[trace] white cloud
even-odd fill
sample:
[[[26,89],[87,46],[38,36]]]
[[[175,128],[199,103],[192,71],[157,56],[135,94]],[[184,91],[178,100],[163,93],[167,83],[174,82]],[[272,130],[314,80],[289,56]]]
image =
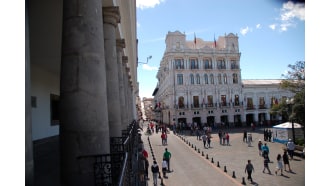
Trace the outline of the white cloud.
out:
[[[248,26],[244,28],[242,28],[240,29],[240,33],[244,36],[245,35],[249,32],[252,32],[252,28],[251,30]]]
[[[146,8],[153,8],[157,5],[158,5],[163,2],[165,2],[165,0],[136,0],[136,7],[141,9],[142,10]]]
[[[296,24],[296,20],[304,21],[305,19],[305,4],[303,3],[297,3],[295,4],[291,1],[286,2],[288,3],[284,3],[280,11],[280,28],[279,26],[280,31],[287,31],[289,27],[294,27]]]
[[[269,25],[269,29],[270,28],[273,30],[277,29],[276,28],[276,24],[271,24],[273,25]]]
[[[261,24],[257,24],[256,27],[257,29],[261,29]]]
[[[158,67],[154,67],[150,66],[147,64],[143,64],[142,67],[144,70],[150,70],[148,71],[158,70]]]
[[[297,18],[302,21],[306,20],[305,19],[305,4],[301,3],[294,4],[294,3],[290,1],[288,2],[283,4],[283,6],[281,10],[281,20],[284,21],[289,21],[295,18]]]

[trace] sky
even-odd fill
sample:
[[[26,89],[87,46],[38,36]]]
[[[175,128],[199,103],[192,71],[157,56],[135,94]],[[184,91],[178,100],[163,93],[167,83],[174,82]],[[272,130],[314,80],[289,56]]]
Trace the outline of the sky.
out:
[[[286,73],[289,64],[294,64],[298,61],[305,61],[305,5],[303,1],[255,0],[137,0],[137,26],[138,48],[138,57],[139,61],[138,68],[139,94],[141,99],[144,97],[152,97],[152,94],[157,84],[156,74],[165,50],[165,37],[168,32],[179,31],[186,34],[186,40],[190,41],[194,41],[194,34],[205,41],[212,41],[219,36],[232,33],[239,37],[239,49],[241,54],[240,63],[242,79],[282,79],[281,75]],[[146,59],[151,55],[152,59]]]

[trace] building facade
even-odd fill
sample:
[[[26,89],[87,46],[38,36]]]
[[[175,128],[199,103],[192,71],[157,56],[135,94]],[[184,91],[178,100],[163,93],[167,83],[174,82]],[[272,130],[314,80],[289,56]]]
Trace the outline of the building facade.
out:
[[[243,80],[241,74],[239,44],[237,35],[231,33],[227,35],[219,37],[213,41],[205,41],[199,38],[194,38],[194,41],[186,41],[186,35],[178,31],[173,32],[168,32],[166,39],[166,47],[157,75],[158,83],[153,94],[155,102],[155,111],[160,113],[157,120],[167,124],[175,124],[180,123],[187,124],[196,123],[200,125],[207,124],[213,126],[225,125],[230,126],[244,126],[254,124],[267,125],[276,123],[280,119],[278,115],[270,115],[269,112],[271,106],[288,97],[293,97],[292,93],[279,88],[279,84],[282,80]]]
[[[79,1],[71,0],[26,0],[25,33],[26,55],[25,59],[26,73],[26,87],[25,158],[25,173],[26,185],[40,185],[35,175],[35,153],[36,143],[47,144],[47,140],[53,137],[59,138],[59,146],[54,146],[54,152],[60,152],[60,170],[61,180],[59,185],[95,185],[93,162],[87,158],[79,158],[101,154],[110,154],[113,150],[110,143],[110,137],[122,137],[122,130],[126,129],[138,116],[136,101],[139,91],[137,80],[137,42],[136,15],[136,1],[106,0],[83,0]],[[46,175],[58,169],[49,167],[43,171]]]

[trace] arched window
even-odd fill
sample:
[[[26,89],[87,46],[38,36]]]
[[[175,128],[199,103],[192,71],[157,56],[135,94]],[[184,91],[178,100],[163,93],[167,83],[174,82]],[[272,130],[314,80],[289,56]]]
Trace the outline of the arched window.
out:
[[[196,76],[196,84],[200,84],[200,77],[198,73]]]
[[[198,60],[195,58],[191,58],[189,59],[190,69],[198,69]]]
[[[233,84],[237,84],[238,82],[238,76],[235,72],[233,75]]]
[[[206,74],[204,74],[204,80],[205,84],[208,84],[208,75]]]
[[[210,83],[213,84],[214,84],[214,77],[212,73],[210,76]]]
[[[212,63],[211,59],[207,58],[205,58],[204,60],[203,58],[204,68],[205,69],[212,69]]]
[[[218,84],[222,84],[222,78],[221,74],[218,74]]]
[[[194,75],[192,74],[190,74],[190,81],[193,86],[194,83]]]

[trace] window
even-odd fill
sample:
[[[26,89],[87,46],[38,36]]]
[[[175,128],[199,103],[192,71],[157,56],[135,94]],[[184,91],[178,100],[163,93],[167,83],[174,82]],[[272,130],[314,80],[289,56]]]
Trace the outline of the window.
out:
[[[177,84],[179,85],[183,85],[183,74],[177,74]]]
[[[231,60],[231,69],[238,69],[238,66],[236,60]]]
[[[227,105],[226,102],[226,95],[221,95],[221,104],[222,106],[226,106]]]
[[[59,125],[59,115],[60,109],[59,107],[60,97],[59,95],[51,94],[50,95],[50,109],[51,115],[50,113],[51,117],[51,126],[58,125]]]
[[[224,84],[227,84],[227,75],[225,74],[223,75],[224,79]]]
[[[184,108],[184,97],[180,96],[182,97],[179,97],[179,103],[178,101],[179,108]]]
[[[235,95],[234,101],[234,105],[237,106],[239,106],[239,95]]]
[[[204,65],[204,69],[212,69],[212,61],[209,59],[207,58],[203,60]]]
[[[208,75],[206,74],[204,74],[204,78],[205,84],[208,84]]]
[[[193,104],[194,108],[199,108],[199,96],[193,96]]]
[[[213,96],[212,95],[208,95],[207,98],[208,103],[207,101],[207,103],[209,107],[213,107]]]
[[[247,98],[247,108],[249,109],[253,109],[253,99],[251,98]]]
[[[189,58],[190,68],[191,69],[198,69],[198,60],[195,58],[191,58],[190,60]]]
[[[226,69],[225,60],[223,59],[218,59],[217,62],[217,68],[220,69]]]
[[[259,97],[259,108],[265,108],[265,102],[264,97]]]
[[[222,84],[222,77],[220,73],[218,76],[218,84]]]
[[[182,59],[176,59],[174,60],[175,62],[175,68],[178,69],[184,69],[184,60]]]
[[[233,84],[238,84],[238,76],[235,72],[233,75]]]
[[[212,73],[210,76],[210,80],[211,84],[214,84],[214,77]]]
[[[196,76],[196,84],[200,84],[200,77],[198,73]]]
[[[190,74],[190,80],[191,84],[194,84],[194,75],[192,74]]]

